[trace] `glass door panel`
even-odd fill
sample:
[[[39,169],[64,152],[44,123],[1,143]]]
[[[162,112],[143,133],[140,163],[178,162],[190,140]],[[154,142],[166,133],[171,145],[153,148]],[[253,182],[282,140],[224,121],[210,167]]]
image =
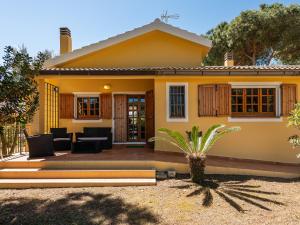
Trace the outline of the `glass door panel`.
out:
[[[128,141],[133,142],[138,142],[145,141],[145,99],[144,95],[129,95],[128,98],[128,128],[127,126],[128,132]]]

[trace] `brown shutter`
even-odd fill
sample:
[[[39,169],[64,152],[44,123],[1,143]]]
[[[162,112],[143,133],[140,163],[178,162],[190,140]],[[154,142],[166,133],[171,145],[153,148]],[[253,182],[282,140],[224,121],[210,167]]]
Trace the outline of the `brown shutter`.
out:
[[[60,118],[63,119],[73,119],[74,117],[74,95],[72,94],[60,94],[60,99],[59,103],[60,107]]]
[[[216,104],[215,99],[216,101],[216,93],[215,88],[216,90],[216,85],[214,84],[206,84],[204,85],[199,85],[198,88],[198,115],[201,116],[215,116],[216,114],[216,107],[215,109]]]
[[[101,118],[104,119],[112,119],[112,94],[108,93],[106,94],[101,94],[100,96],[101,102],[100,106],[101,110]]]
[[[203,85],[199,85],[198,88],[198,112],[199,116],[226,116],[230,115],[231,97],[231,85],[229,84],[207,84]]]
[[[219,116],[229,116],[231,112],[231,85],[229,84],[218,84],[216,90],[216,115]]]
[[[145,99],[146,97],[146,136],[147,140],[152,137],[154,137],[155,130],[154,125],[155,125],[154,120],[155,113],[154,108],[154,91],[152,90],[148,91],[146,93]]]
[[[114,113],[115,111],[114,118],[114,141],[117,142],[126,142],[127,140],[127,95],[114,95]]]
[[[281,85],[282,101],[282,115],[285,116],[289,116],[290,113],[293,108],[294,110],[295,105],[297,102],[297,85],[295,84],[283,84]]]

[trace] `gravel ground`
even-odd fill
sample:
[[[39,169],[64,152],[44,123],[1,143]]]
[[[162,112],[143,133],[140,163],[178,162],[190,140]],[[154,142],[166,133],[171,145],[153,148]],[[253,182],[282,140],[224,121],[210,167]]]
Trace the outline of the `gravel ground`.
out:
[[[270,224],[274,225],[279,224],[300,224],[300,180],[288,180],[273,178],[264,178],[241,176],[218,176],[214,175],[202,186],[198,186],[191,183],[184,177],[171,180],[158,181],[157,186],[147,187],[118,187],[74,188],[35,189],[15,190],[0,190],[0,224],[56,225],[99,224],[161,224],[170,225],[207,224],[211,225],[230,224]]]

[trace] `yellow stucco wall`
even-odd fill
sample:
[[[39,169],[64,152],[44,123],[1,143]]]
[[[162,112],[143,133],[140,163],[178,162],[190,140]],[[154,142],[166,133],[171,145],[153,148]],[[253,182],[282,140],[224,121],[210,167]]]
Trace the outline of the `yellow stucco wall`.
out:
[[[195,66],[200,66],[202,61],[209,49],[206,47],[171,35],[160,31],[153,31],[120,43],[71,61],[64,63],[58,67],[102,67],[106,68],[113,67],[148,67],[171,66],[177,67],[182,66],[190,67]]]
[[[287,140],[289,136],[298,132],[297,130],[286,127],[286,118],[283,118],[283,122],[228,122],[228,117],[198,117],[198,84],[217,83],[240,82],[271,82],[298,83],[298,88],[300,88],[300,83],[298,78],[288,77],[220,77],[215,77],[187,78],[157,78],[155,81],[155,118],[155,123],[156,129],[165,127],[185,133],[185,131],[190,130],[193,125],[198,125],[203,131],[213,124],[221,123],[230,126],[239,126],[243,129],[240,132],[229,134],[218,142],[211,150],[209,154],[213,155],[249,159],[283,162],[290,162],[299,163],[299,159],[296,158],[296,151],[292,149]],[[188,122],[167,122],[166,117],[166,82],[188,82]],[[178,151],[178,149],[164,143],[156,142],[155,150],[166,151]],[[300,90],[298,90],[299,95]]]

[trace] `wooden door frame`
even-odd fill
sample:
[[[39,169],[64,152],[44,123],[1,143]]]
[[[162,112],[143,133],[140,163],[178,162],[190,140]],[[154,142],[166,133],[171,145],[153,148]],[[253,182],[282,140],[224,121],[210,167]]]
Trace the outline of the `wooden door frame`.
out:
[[[131,92],[112,92],[112,136],[113,144],[146,144],[146,140],[145,142],[127,142],[129,141],[123,142],[116,142],[114,141],[115,131],[115,119],[114,121],[115,115],[115,110],[114,106],[115,100],[115,95],[121,95],[119,94],[128,95],[146,95],[146,91],[133,91]]]
[[[146,94],[128,94],[127,97],[127,128],[127,141],[128,143],[139,142],[147,142],[146,137]],[[129,129],[128,131],[129,120],[128,116],[129,110],[129,104],[128,100],[130,97],[134,97],[133,98],[137,97],[139,99],[144,98],[144,113],[145,125],[145,129],[144,134],[145,132],[145,136],[144,140],[133,141],[129,141]],[[141,127],[139,114],[137,118],[139,119],[137,126],[138,125],[140,129]],[[137,105],[138,107],[138,112],[140,109],[140,105],[141,107],[139,100]],[[138,137],[142,134],[140,133],[139,132]]]

